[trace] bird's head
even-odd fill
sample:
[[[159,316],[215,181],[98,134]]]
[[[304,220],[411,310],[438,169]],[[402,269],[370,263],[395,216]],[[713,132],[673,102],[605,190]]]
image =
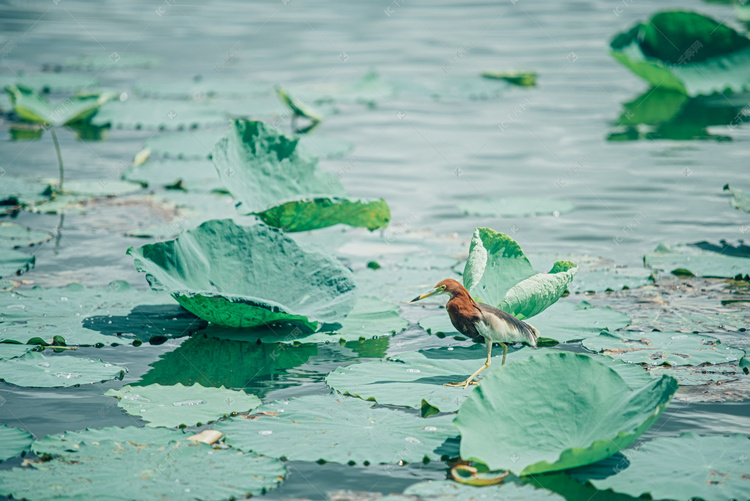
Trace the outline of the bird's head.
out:
[[[415,298],[410,302],[415,302],[434,295],[447,294],[453,297],[462,292],[468,293],[464,287],[457,281],[453,279],[444,279],[436,284],[433,289]]]

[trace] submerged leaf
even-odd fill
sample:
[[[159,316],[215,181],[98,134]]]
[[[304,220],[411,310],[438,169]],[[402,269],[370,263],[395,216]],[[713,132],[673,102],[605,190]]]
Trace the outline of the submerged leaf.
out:
[[[21,275],[34,267],[36,262],[35,256],[19,251],[11,249],[4,249],[0,258],[0,277],[3,277],[11,275]],[[0,314],[0,318],[2,318],[2,314]],[[0,330],[2,327],[0,324]]]
[[[113,97],[111,93],[94,94],[72,97],[54,107],[31,88],[21,85],[9,85],[5,89],[11,101],[14,111],[22,120],[56,126],[86,121],[92,118],[103,104]]]
[[[439,455],[434,451],[447,439],[455,436],[455,430],[451,425],[451,416],[423,418],[404,412],[382,408],[373,408],[372,404],[358,399],[325,395],[312,395],[283,401],[278,401],[259,407],[256,419],[235,418],[217,424],[214,428],[225,434],[227,443],[233,447],[274,457],[283,457],[293,461],[323,461],[341,463],[372,463],[395,464],[401,462],[421,462],[424,458],[439,459]]]
[[[593,463],[609,456],[632,443],[658,419],[677,389],[677,381],[667,376],[632,391],[614,370],[585,355],[566,352],[555,352],[536,355],[491,371],[461,407],[453,424],[461,431],[461,458],[485,463],[491,470],[506,469],[517,475],[524,475],[561,470]]]
[[[48,357],[38,352],[30,352],[16,358],[0,360],[0,378],[6,382],[18,386],[44,388],[61,387],[67,387],[105,381],[116,378],[127,372],[126,368],[97,360],[66,355],[52,356]]]
[[[184,232],[175,240],[145,245],[137,249],[131,248],[127,252],[134,256],[136,269],[144,273],[153,290],[170,292],[181,305],[198,316],[216,324],[231,327],[247,327],[286,322],[299,323],[314,331],[319,321],[330,322],[339,320],[352,310],[356,301],[355,286],[351,273],[335,259],[319,253],[307,252],[292,239],[281,232],[263,225],[241,226],[230,219],[207,221],[195,229]]]
[[[288,232],[305,231],[332,226],[338,224],[345,224],[356,227],[364,227],[371,230],[387,227],[391,217],[390,210],[384,199],[370,201],[325,197],[287,202],[253,214],[257,216],[265,223],[271,226],[280,228]]]
[[[12,427],[4,424],[0,426],[0,462],[20,455],[27,451],[33,441],[32,435],[27,431]]]
[[[745,247],[740,254],[731,248],[727,249],[705,243],[672,246],[665,244],[661,244],[651,253],[644,255],[644,261],[647,266],[656,269],[671,272],[676,275],[727,278],[744,277],[750,275],[750,255]]]
[[[249,411],[262,403],[256,396],[222,387],[217,388],[205,387],[197,383],[188,387],[178,383],[170,386],[155,384],[144,386],[124,386],[118,390],[110,389],[104,394],[119,399],[118,405],[129,414],[139,417],[154,427],[175,427],[183,425],[192,426],[209,423],[229,414]]]
[[[30,246],[45,242],[53,237],[52,233],[42,230],[36,230],[11,222],[0,222],[0,248],[10,249]]]

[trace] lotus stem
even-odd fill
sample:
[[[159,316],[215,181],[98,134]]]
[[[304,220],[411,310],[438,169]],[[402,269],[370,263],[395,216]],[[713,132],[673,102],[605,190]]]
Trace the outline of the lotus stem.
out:
[[[62,192],[63,188],[64,170],[60,147],[59,144],[55,129],[56,128],[52,127],[50,129],[54,144],[58,160],[59,168],[59,191]]]

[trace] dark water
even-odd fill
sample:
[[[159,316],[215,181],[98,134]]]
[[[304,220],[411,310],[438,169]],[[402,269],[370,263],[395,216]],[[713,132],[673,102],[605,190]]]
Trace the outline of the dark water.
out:
[[[279,82],[303,96],[363,78],[371,68],[401,89],[393,95],[379,95],[375,108],[342,102],[316,132],[350,141],[356,147],[350,156],[322,162],[324,169],[342,174],[342,182],[351,196],[385,197],[391,206],[395,231],[430,230],[467,240],[475,226],[486,226],[511,234],[530,253],[554,252],[603,255],[621,264],[636,264],[660,242],[742,240],[747,228],[747,215],[731,209],[722,185],[750,186],[747,126],[731,126],[738,113],[734,104],[692,105],[676,127],[660,129],[661,140],[607,141],[609,134],[624,132],[616,123],[627,104],[648,91],[646,85],[607,54],[610,37],[660,8],[693,8],[731,23],[734,15],[729,7],[692,1],[648,3],[606,1],[542,2],[529,0],[481,2],[345,1],[193,2],[87,2],[65,0],[4,2],[0,7],[0,46],[12,42],[12,49],[0,62],[0,74],[54,67],[72,56],[148,55],[162,60],[154,68],[117,68],[86,73],[106,87],[134,96],[136,86],[157,85],[162,92],[189,87],[196,75],[220,82],[214,102],[230,111],[247,109],[244,100],[226,89],[268,87]],[[23,278],[51,287],[75,281],[98,286],[119,278],[146,287],[124,250],[145,241],[125,236],[136,221],[158,223],[163,217],[148,205],[97,204],[84,214],[48,215],[20,214],[15,221],[59,234],[59,238],[36,248],[37,267]],[[103,391],[139,380],[160,356],[166,357],[184,341],[173,340],[159,346],[88,348],[77,353],[129,367],[124,380],[64,390],[26,389],[0,384],[0,422],[27,429],[37,437],[66,430],[141,423],[119,411]],[[320,346],[300,354],[304,362],[289,369],[271,369],[238,385],[268,400],[328,391],[322,378],[337,366],[364,357],[430,346],[422,331],[413,326],[399,337],[399,346]],[[300,496],[323,499],[327,490],[350,489],[395,492],[420,479],[444,477],[444,465],[410,466],[401,470],[292,463],[287,481],[268,498]],[[103,141],[80,141],[65,130],[60,136],[67,178],[101,178],[129,163],[155,131],[111,129]],[[747,432],[750,412],[744,403],[690,404],[674,402],[644,439],[687,432]],[[532,196],[563,198],[575,203],[575,211],[559,216],[508,219],[462,216],[456,204],[479,197]],[[7,124],[0,124],[0,165],[7,174],[56,177],[58,167],[49,133],[34,141],[12,141]],[[514,88],[474,77],[484,70],[526,68],[540,72],[536,88]],[[426,312],[412,309],[403,314],[414,322]]]

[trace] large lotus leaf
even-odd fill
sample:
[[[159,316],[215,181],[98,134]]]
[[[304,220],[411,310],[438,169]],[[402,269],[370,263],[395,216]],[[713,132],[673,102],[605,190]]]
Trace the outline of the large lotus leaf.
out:
[[[455,412],[472,392],[472,386],[467,389],[447,387],[443,383],[461,381],[480,367],[486,358],[485,347],[450,347],[403,353],[381,360],[340,367],[328,375],[326,382],[330,387],[342,393],[377,402],[383,405],[392,405],[420,409],[425,414],[432,413],[436,409],[442,412]],[[612,361],[602,357],[601,361],[617,372],[631,388],[639,388],[651,381],[649,374],[640,367]],[[535,350],[525,348],[518,350],[509,350],[506,365],[549,351],[545,349]],[[492,367],[501,366],[502,350],[495,348]]]
[[[338,224],[344,224],[356,227],[364,227],[371,230],[387,227],[391,217],[390,209],[384,199],[372,200],[357,200],[342,198],[324,197],[286,202],[255,213],[267,225],[280,228],[287,232],[304,231],[328,227]]]
[[[716,338],[700,334],[686,333],[621,331],[613,335],[607,332],[583,340],[583,345],[586,349],[596,352],[630,363],[643,363],[651,365],[661,365],[665,364],[674,366],[691,365],[699,365],[704,363],[717,364],[739,361],[745,353],[741,350],[724,345]]]
[[[59,288],[34,288],[0,293],[0,341],[25,343],[37,336],[50,345],[54,336],[62,336],[67,345],[107,345],[131,343],[135,340],[148,341],[154,336],[167,337],[186,336],[205,327],[206,323],[183,309],[163,294],[134,290],[127,282],[116,281],[103,288],[87,287],[75,283]]]
[[[122,376],[128,369],[98,360],[67,355],[53,356],[48,357],[38,352],[30,352],[22,356],[10,359],[0,360],[0,378],[6,382],[17,386],[47,388],[58,387],[67,387],[105,381]]]
[[[17,250],[9,249],[3,249],[2,254],[0,257],[0,277],[4,277],[10,275],[20,275],[28,271],[34,267],[36,260],[35,256]],[[0,319],[2,314],[0,313]]]
[[[286,474],[284,465],[275,459],[238,453],[230,449],[216,450],[210,445],[188,441],[169,442],[157,447],[145,448],[141,445],[104,440],[99,442],[83,442],[77,454],[78,461],[71,462],[61,459],[32,464],[30,468],[17,468],[0,472],[0,493],[19,499],[40,500],[60,499],[61,493],[68,499],[118,499],[141,500],[166,499],[194,499],[217,500],[246,498],[277,486]]]
[[[441,458],[435,451],[445,440],[456,436],[451,424],[451,416],[430,417],[426,419],[400,411],[381,408],[372,408],[372,404],[359,399],[326,395],[313,395],[282,401],[276,401],[258,408],[257,419],[234,418],[218,424],[213,428],[226,434],[226,442],[234,447],[274,457],[283,457],[295,461],[324,461],[340,463],[378,463],[421,462],[424,458],[435,459]]]
[[[104,395],[119,398],[118,405],[129,414],[140,417],[151,426],[175,427],[183,425],[192,426],[214,421],[228,414],[250,411],[261,403],[257,397],[244,392],[230,390],[223,387],[215,388],[203,386],[197,383],[189,387],[178,383],[176,385],[166,386],[155,384],[144,386],[125,386],[118,390],[110,389]]]
[[[265,327],[260,327],[256,329],[234,329],[212,326],[205,332],[209,336],[224,339],[270,343],[296,344],[301,343],[335,343],[357,341],[391,336],[400,332],[408,327],[409,322],[399,316],[400,307],[377,298],[367,297],[360,297],[352,310],[346,317],[335,323],[322,324],[316,331],[312,332],[305,330],[293,325]]]
[[[603,478],[592,478],[588,481],[601,491],[608,489],[635,497],[647,496],[653,499],[700,499],[706,501],[724,501],[730,499],[750,499],[750,463],[747,459],[750,443],[747,436],[741,435],[724,436],[716,435],[702,436],[692,433],[685,433],[678,437],[660,437],[644,443],[627,458],[616,474]],[[586,470],[582,469],[577,476],[586,479]]]
[[[224,340],[208,337],[201,333],[192,336],[176,349],[163,354],[159,359],[151,364],[151,370],[144,374],[134,387],[157,384],[166,385],[174,385],[180,383],[187,385],[199,384],[205,387],[225,387],[238,390],[259,385],[270,377],[285,374],[288,370],[305,364],[311,356],[317,355],[318,351],[317,345],[306,344],[298,346],[292,346],[288,344],[253,343]],[[289,382],[287,386],[297,383]]]
[[[131,99],[122,102],[118,101],[111,101],[104,105],[93,118],[91,123],[98,126],[109,126],[120,129],[144,129],[175,130],[210,126],[224,124],[227,118],[227,114],[219,109],[211,102],[199,102],[158,99]]]
[[[0,88],[4,88],[8,86],[22,86],[30,88],[41,94],[58,93],[72,93],[93,88],[98,87],[100,83],[98,79],[89,74],[72,72],[40,72],[36,73],[14,72],[0,74]]]
[[[566,499],[555,493],[542,489],[537,489],[530,485],[520,485],[510,482],[484,487],[477,487],[446,480],[431,480],[410,485],[403,493],[407,495],[416,496],[420,499],[437,499],[449,501],[474,501],[482,499],[501,499],[505,501],[562,501]]]
[[[497,217],[520,217],[549,215],[558,216],[572,211],[575,207],[572,203],[566,200],[535,197],[508,197],[495,199],[479,198],[462,202],[457,206],[464,214],[471,215]]]
[[[542,312],[557,301],[565,292],[575,276],[577,268],[574,263],[567,261],[557,261],[549,273],[544,274],[537,274],[513,286],[506,294],[497,306],[500,309],[515,316],[520,319],[530,318]]]
[[[134,256],[136,269],[144,273],[153,290],[170,292],[181,305],[198,316],[216,324],[231,327],[246,327],[285,322],[298,322],[314,330],[318,321],[338,321],[351,311],[356,301],[355,286],[351,273],[335,259],[320,253],[307,252],[291,238],[265,225],[241,226],[230,219],[207,221],[195,229],[184,232],[175,240],[146,245],[137,249],[129,248],[128,253]]]
[[[454,423],[461,433],[461,458],[485,463],[491,470],[506,469],[519,476],[566,469],[593,463],[609,456],[632,443],[656,421],[677,390],[677,381],[667,375],[638,389],[631,389],[614,370],[586,355],[566,352],[540,354],[490,371],[477,390],[473,392],[459,410]]]
[[[724,186],[724,190],[730,191],[732,197],[730,201],[731,206],[736,209],[741,210],[745,212],[750,212],[750,195],[747,191],[733,188],[731,188],[728,184]]]
[[[86,121],[96,114],[100,107],[112,97],[109,93],[76,96],[54,106],[39,95],[31,87],[13,85],[9,85],[5,89],[11,101],[15,113],[22,119],[26,121],[46,124],[56,126]]]
[[[644,263],[649,267],[682,275],[687,274],[704,277],[727,278],[744,277],[750,275],[750,257],[733,251],[729,248],[729,252],[723,253],[724,247],[714,246],[704,243],[700,244],[671,246],[666,244],[660,244],[653,252],[644,255]]]
[[[385,264],[376,269],[366,267],[356,270],[354,274],[356,283],[361,290],[378,291],[378,296],[393,302],[402,302],[409,301],[426,290],[433,288],[436,283],[445,278],[459,278],[455,272],[449,268],[440,267],[419,269],[406,266],[402,262],[402,265]],[[430,257],[425,257],[425,261],[430,261]]]
[[[36,348],[37,347],[34,345],[18,344],[10,343],[0,343],[0,360],[7,359],[15,358],[19,357]]]
[[[10,249],[35,245],[47,241],[53,237],[52,233],[42,230],[35,230],[19,224],[11,222],[0,222],[0,248],[6,249]]]
[[[750,84],[750,39],[723,23],[698,13],[674,10],[660,12],[652,16],[650,20],[616,36],[611,43],[612,56],[654,87],[680,92],[692,96],[746,90]]]
[[[181,189],[192,192],[194,191],[207,192],[223,190],[223,186],[218,177],[215,169],[208,158],[198,160],[176,160],[148,161],[141,165],[131,167],[123,172],[123,179],[134,183],[138,183],[153,188],[164,188]]]
[[[80,457],[80,452],[87,450],[84,444],[96,445],[107,441],[117,443],[129,443],[144,448],[158,448],[170,442],[184,440],[187,436],[183,431],[165,428],[137,427],[133,426],[123,427],[111,426],[102,428],[92,429],[88,428],[80,431],[67,431],[61,434],[49,435],[40,440],[34,441],[31,447],[32,451],[39,456],[73,458]],[[98,454],[95,449],[88,449],[91,453]]]
[[[27,431],[17,428],[8,426],[4,424],[0,426],[0,461],[4,461],[22,454],[29,449],[29,447],[33,441],[32,435]]]
[[[28,208],[39,202],[49,199],[49,196],[44,194],[48,184],[36,179],[32,179],[24,177],[17,177],[6,174],[2,176],[2,183],[0,183],[0,214],[4,214],[19,209]]]

